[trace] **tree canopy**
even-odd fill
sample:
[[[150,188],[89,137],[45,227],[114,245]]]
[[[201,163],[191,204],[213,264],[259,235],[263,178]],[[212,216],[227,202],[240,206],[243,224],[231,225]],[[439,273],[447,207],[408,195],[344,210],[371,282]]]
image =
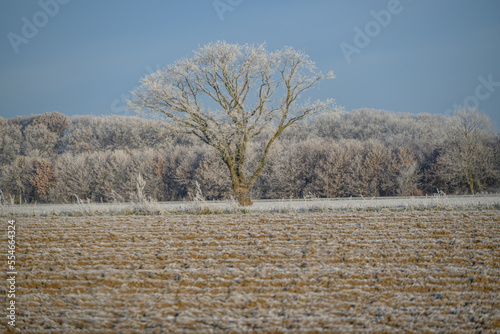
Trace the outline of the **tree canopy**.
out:
[[[133,92],[133,97],[128,103],[128,107],[134,112],[148,116],[160,116],[170,124],[172,131],[191,134],[216,149],[228,169],[233,191],[241,205],[252,205],[248,193],[263,170],[271,148],[278,137],[293,124],[311,115],[335,108],[333,99],[312,102],[308,100],[300,102],[301,95],[324,79],[334,78],[333,72],[323,73],[317,70],[313,61],[304,53],[288,47],[272,52],[267,51],[264,45],[242,45],[219,42],[204,46],[195,51],[193,57],[179,60],[163,69],[141,79],[141,87]],[[249,142],[261,135],[267,135],[266,143],[261,150],[259,161],[250,171],[245,164],[246,153]]]

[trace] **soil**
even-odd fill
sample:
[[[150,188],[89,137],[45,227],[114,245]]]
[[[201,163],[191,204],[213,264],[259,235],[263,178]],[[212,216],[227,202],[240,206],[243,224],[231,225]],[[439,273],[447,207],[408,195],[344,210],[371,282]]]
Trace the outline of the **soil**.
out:
[[[294,332],[458,332],[500,332],[500,211],[401,211],[264,214],[91,217],[58,217],[18,218],[16,231],[17,255],[16,327],[23,333],[59,333],[264,332],[271,333]],[[3,316],[0,332],[11,330]],[[1,295],[3,306],[7,300],[5,283]],[[7,245],[6,233],[2,233],[1,245]]]

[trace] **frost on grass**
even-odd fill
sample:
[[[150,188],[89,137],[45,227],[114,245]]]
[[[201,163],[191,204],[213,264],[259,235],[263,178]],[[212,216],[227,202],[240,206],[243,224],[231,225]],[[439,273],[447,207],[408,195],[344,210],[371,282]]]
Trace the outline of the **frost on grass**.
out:
[[[135,193],[131,196],[132,202],[126,203],[93,203],[88,200],[79,199],[77,204],[31,205],[16,205],[4,204],[0,205],[0,216],[42,216],[61,215],[65,216],[122,215],[136,214],[141,215],[184,214],[211,214],[246,213],[270,213],[316,212],[355,211],[392,210],[403,211],[440,210],[487,210],[500,208],[500,195],[470,196],[445,196],[394,198],[349,198],[326,200],[317,199],[268,201],[256,201],[252,207],[241,207],[235,200],[217,201],[207,201],[199,188],[190,201],[178,202],[157,202],[147,196],[141,196],[142,200]]]

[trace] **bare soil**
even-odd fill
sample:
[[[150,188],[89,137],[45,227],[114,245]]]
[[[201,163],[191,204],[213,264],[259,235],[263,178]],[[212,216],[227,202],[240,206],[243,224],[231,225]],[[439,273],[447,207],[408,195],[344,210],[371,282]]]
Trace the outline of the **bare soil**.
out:
[[[350,212],[282,214],[137,216],[105,217],[55,217],[21,218],[17,220],[17,328],[24,333],[54,333],[269,332],[418,332],[500,332],[500,211],[487,211],[452,211]],[[3,316],[0,332],[10,330]],[[3,283],[1,296],[5,311],[6,291]],[[6,245],[6,231],[2,235],[1,244]]]

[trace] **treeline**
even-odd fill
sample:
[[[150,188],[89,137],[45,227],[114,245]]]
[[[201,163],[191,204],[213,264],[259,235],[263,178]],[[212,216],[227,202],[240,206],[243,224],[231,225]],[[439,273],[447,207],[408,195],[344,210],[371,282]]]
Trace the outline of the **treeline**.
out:
[[[456,117],[426,114],[401,114],[378,110],[362,109],[349,112],[339,112],[319,115],[308,122],[289,130],[277,142],[267,163],[267,167],[254,186],[252,198],[285,198],[322,197],[422,195],[440,192],[461,194],[485,191],[496,191],[500,184],[500,140],[494,131],[479,131],[471,153],[472,160],[464,162],[464,150],[470,149],[469,138],[465,138]],[[159,201],[184,200],[194,197],[197,182],[207,199],[225,199],[232,196],[226,167],[211,148],[188,136],[169,134],[167,127],[160,123],[135,117],[111,116],[75,116],[71,118],[57,112],[36,115],[6,119],[0,118],[0,194],[4,200],[17,203],[66,203],[85,198],[97,202],[128,201],[135,191],[139,174],[146,180],[145,195]],[[265,142],[255,141],[249,149],[248,166],[256,164],[256,154]]]

